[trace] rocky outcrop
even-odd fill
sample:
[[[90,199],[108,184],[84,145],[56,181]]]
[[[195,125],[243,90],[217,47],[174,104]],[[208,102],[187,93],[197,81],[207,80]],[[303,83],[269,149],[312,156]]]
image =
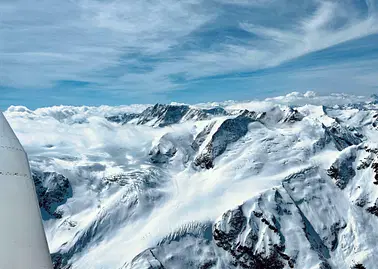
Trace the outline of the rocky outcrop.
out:
[[[285,238],[281,231],[281,227],[280,220],[263,208],[258,206],[258,201],[265,201],[265,197],[261,196],[255,205],[257,206],[247,217],[243,211],[244,205],[236,208],[225,213],[218,222],[214,225],[213,232],[213,237],[217,246],[230,253],[234,260],[234,266],[244,268],[284,268],[287,263],[290,267],[294,266],[295,261],[285,254]],[[282,197],[279,192],[274,194],[276,201],[280,201],[281,204],[276,205],[279,209],[281,214],[289,214],[291,212],[284,203],[281,203]],[[269,246],[267,249],[263,245]]]
[[[373,120],[372,125],[374,128],[378,128],[378,114],[377,114],[373,116]]]
[[[326,134],[329,138],[335,145],[338,150],[342,150],[350,146],[359,144],[362,142],[361,135],[355,132],[350,131],[348,128],[344,127],[338,123],[336,122],[329,127],[326,127],[325,130]]]
[[[366,267],[364,265],[359,263],[360,264],[356,264],[351,267],[351,269],[366,269]]]
[[[366,211],[369,212],[369,213],[374,215],[378,217],[378,201],[376,201],[374,205],[367,208]]]
[[[347,226],[342,214],[331,209],[338,201],[333,192],[330,183],[323,179],[320,171],[316,168],[308,168],[292,175],[283,180],[282,187],[270,190],[236,208],[225,213],[214,225],[213,234],[216,245],[230,253],[235,262],[234,266],[244,268],[294,268],[301,267],[309,268],[313,266],[320,268],[331,268],[328,262],[331,256],[329,252],[337,250],[339,243],[339,235]],[[317,210],[313,211],[314,206],[319,207],[319,200],[328,202],[321,205]],[[319,194],[318,189],[328,190]],[[307,264],[310,259],[313,264]]]
[[[198,151],[200,147],[205,141],[207,137],[211,132],[211,131],[215,124],[215,122],[212,122],[203,129],[196,137],[193,142],[191,146],[192,147],[194,151]]]
[[[209,169],[213,167],[215,158],[221,155],[225,151],[229,144],[233,143],[237,141],[244,136],[245,136],[248,131],[248,125],[256,119],[256,113],[246,110],[238,116],[234,118],[225,120],[218,129],[213,135],[210,142],[206,146],[204,150],[200,154],[194,161],[194,165],[203,168]]]
[[[134,119],[138,118],[140,114],[134,113],[126,113],[118,115],[114,116],[111,116],[105,117],[108,121],[117,123],[121,124],[125,124],[129,122]]]
[[[44,219],[55,218],[62,218],[64,212],[58,209],[59,206],[64,204],[68,198],[72,197],[72,188],[68,179],[62,175],[55,172],[44,172],[33,170],[32,175],[35,185],[40,207],[42,212],[42,216]]]
[[[154,163],[166,163],[176,154],[177,150],[176,146],[175,146],[173,141],[170,139],[172,135],[167,134],[162,137],[157,145],[153,147],[149,153],[151,162]]]
[[[300,113],[297,109],[290,107],[285,111],[285,113],[282,119],[281,118],[281,122],[286,123],[292,123],[300,121],[304,118],[304,115]]]
[[[229,114],[222,108],[220,107],[214,107],[216,108],[207,109],[203,109],[191,108],[187,114],[183,117],[183,121],[192,120],[206,120],[210,119],[214,117],[225,116]]]
[[[271,109],[267,111],[260,113],[257,117],[258,120],[263,123],[269,125],[273,125],[286,123],[291,124],[301,121],[304,117],[305,116],[296,109],[291,107],[282,107],[276,106]]]
[[[285,110],[276,107],[269,111],[261,113],[257,113],[246,110],[241,111],[239,115],[235,118],[227,119],[221,124],[213,135],[209,143],[205,147],[203,151],[198,155],[194,161],[194,165],[202,168],[211,169],[214,165],[214,160],[224,152],[230,144],[235,142],[244,136],[245,136],[248,131],[248,125],[255,120],[268,125],[272,124],[287,123],[293,123],[302,120],[304,116],[297,110],[289,107]],[[198,134],[192,145],[194,150],[198,150],[212,130],[215,124],[211,124]]]
[[[151,123],[152,126],[164,127],[169,125],[179,123],[181,120],[190,109],[187,105],[167,105],[157,104],[152,107],[147,108],[146,110],[141,113],[137,120],[137,124],[142,124]]]
[[[185,165],[192,158],[193,154],[193,150],[191,146],[193,141],[193,135],[190,133],[186,133],[182,134],[173,132],[171,133],[167,133],[160,138],[158,143],[152,147],[149,153],[149,157],[150,161],[154,164],[166,164],[170,163],[174,167],[178,168]]]
[[[378,162],[376,162],[372,164],[372,168],[375,174],[374,177],[374,181],[375,179],[374,184],[377,185],[378,185]]]
[[[353,165],[356,160],[356,150],[358,150],[354,147],[355,148],[350,148],[345,150],[337,159],[331,166],[327,171],[328,175],[334,179],[336,184],[340,189],[344,189],[352,178],[356,175],[355,169]]]
[[[234,242],[243,231],[246,227],[247,222],[247,218],[245,217],[241,207],[236,208],[228,211],[222,215],[222,219],[214,225],[213,236],[215,241],[218,246],[228,251],[229,251],[237,246],[237,242]],[[253,235],[251,238],[253,239]]]
[[[156,104],[155,106],[149,107],[142,112],[138,114],[134,113],[128,113],[107,117],[105,118],[112,122],[124,124],[128,123],[132,123],[140,125],[147,125],[155,127],[163,127],[191,120],[204,120],[209,119],[216,116],[223,116],[228,114],[224,109],[219,107],[208,109],[191,108],[190,106],[184,105],[172,105]]]
[[[346,148],[353,145],[359,145],[362,141],[362,135],[355,131],[350,130],[339,123],[335,122],[330,126],[321,125],[324,130],[324,136],[320,139],[314,144],[314,151],[318,151],[323,149],[329,144],[333,144],[337,150],[341,151]]]
[[[51,253],[51,258],[53,266],[53,269],[70,269],[72,268],[71,264],[68,264],[68,262],[65,256],[60,253],[53,253],[52,255]]]
[[[357,170],[361,170],[366,169],[371,166],[374,160],[375,156],[375,154],[371,154],[373,153],[370,154],[362,160],[360,162],[358,166],[357,165]]]
[[[360,160],[358,167],[357,165],[357,170],[362,170],[366,169],[370,167],[373,171],[374,180],[373,184],[378,185],[378,149],[376,148],[370,148],[366,146],[364,148],[366,152],[368,155],[362,160]]]

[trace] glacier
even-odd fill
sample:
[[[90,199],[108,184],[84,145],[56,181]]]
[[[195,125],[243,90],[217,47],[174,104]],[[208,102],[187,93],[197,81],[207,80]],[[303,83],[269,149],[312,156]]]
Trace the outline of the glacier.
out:
[[[54,268],[89,269],[219,268],[298,268],[302,269],[359,268],[374,269],[378,257],[378,101],[375,96],[369,97],[335,94],[320,96],[313,92],[295,93],[261,100],[216,102],[191,105],[175,103],[168,104],[88,107],[57,106],[33,110],[20,106],[9,107],[4,113],[28,154]]]

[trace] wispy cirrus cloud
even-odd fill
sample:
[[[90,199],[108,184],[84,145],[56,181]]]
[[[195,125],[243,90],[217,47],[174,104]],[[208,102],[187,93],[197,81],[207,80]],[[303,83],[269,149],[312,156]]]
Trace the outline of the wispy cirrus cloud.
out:
[[[2,84],[14,87],[50,87],[58,80],[87,80],[91,82],[96,77],[100,77],[98,72],[110,67],[115,67],[122,62],[122,56],[135,53],[150,55],[164,51],[176,43],[177,38],[190,32],[208,19],[199,12],[189,12],[195,2],[176,3],[176,1],[157,1],[151,4],[147,1],[114,1],[108,2],[96,1],[20,1],[1,4],[1,26],[0,34],[1,40],[1,64]]]
[[[17,99],[15,92],[25,94],[19,97],[20,102],[25,102],[34,95],[43,104],[47,95],[52,95],[48,102],[70,102],[74,97],[85,103],[84,95],[102,96],[91,98],[90,103],[105,102],[101,97],[108,96],[108,102],[113,103],[127,98],[127,102],[171,99],[200,100],[195,93],[199,88],[219,88],[219,98],[233,98],[220,84],[223,79],[240,80],[235,86],[243,84],[243,90],[249,85],[251,89],[257,85],[247,82],[256,77],[282,77],[279,84],[291,91],[296,81],[285,80],[283,74],[291,76],[301,75],[303,82],[296,84],[306,86],[304,73],[309,74],[313,72],[319,77],[319,64],[325,71],[322,85],[332,77],[349,70],[346,66],[356,61],[356,50],[369,71],[361,77],[358,87],[366,87],[366,93],[375,87],[372,77],[376,74],[370,67],[376,63],[371,61],[378,56],[374,43],[362,39],[378,35],[377,1],[331,1],[309,0],[299,2],[284,0],[188,0],[184,1],[162,0],[148,1],[90,0],[52,1],[18,0],[0,2],[0,91],[11,100]],[[275,87],[275,83],[264,82],[256,89],[262,96],[264,89]],[[337,48],[333,54],[320,53],[316,59],[307,56]],[[355,54],[340,53],[340,46],[347,50],[350,45]],[[362,47],[357,50],[356,42]]]

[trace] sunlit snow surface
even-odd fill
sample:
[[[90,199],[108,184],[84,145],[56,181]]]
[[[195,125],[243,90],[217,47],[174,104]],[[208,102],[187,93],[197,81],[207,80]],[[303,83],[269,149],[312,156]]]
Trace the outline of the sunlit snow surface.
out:
[[[270,205],[273,189],[283,193],[283,200],[288,199],[297,206],[299,212],[281,219],[282,234],[292,241],[286,243],[286,254],[298,257],[296,268],[319,268],[325,257],[329,265],[335,268],[348,268],[359,261],[369,268],[374,268],[373,260],[377,258],[378,222],[378,217],[366,211],[378,197],[378,187],[374,183],[373,169],[356,169],[360,162],[367,158],[377,161],[377,157],[366,151],[364,147],[377,148],[378,132],[375,122],[378,107],[368,98],[344,95],[322,96],[309,92],[305,94],[295,93],[262,101],[213,103],[193,105],[193,109],[206,109],[222,106],[229,114],[200,120],[193,119],[159,128],[151,122],[140,125],[131,123],[123,124],[108,121],[105,117],[131,113],[139,113],[149,106],[139,105],[116,107],[59,107],[43,108],[33,111],[23,107],[11,107],[4,113],[28,153],[32,170],[59,173],[68,178],[73,192],[59,208],[62,218],[45,218],[44,222],[51,253],[61,253],[74,268],[118,269],[124,266],[132,268],[151,268],[153,261],[130,262],[140,253],[181,230],[201,229],[201,225],[220,223],[224,213],[243,204],[243,211],[247,218],[256,206],[258,198],[267,200],[266,215],[272,214]],[[208,151],[207,147],[224,121],[237,117],[245,109],[256,112],[257,118],[248,124],[248,132],[226,146],[226,150],[214,159],[213,168],[207,169],[194,164],[197,159]],[[332,178],[327,175],[327,171],[335,161],[351,154],[355,150],[353,166],[356,173],[341,190]],[[304,214],[328,250],[329,254],[310,253],[315,239],[306,239],[303,218]],[[159,252],[162,257],[169,257],[180,251],[191,253],[185,240],[176,240]],[[341,125],[340,137],[354,143],[348,145],[326,138],[325,129]],[[225,265],[230,258],[228,253],[220,248],[213,253],[219,261],[210,268],[230,268]],[[266,238],[274,242],[276,236],[259,228],[259,241],[253,251],[262,251]],[[343,227],[336,234],[338,246],[334,247],[327,232],[336,224]],[[198,149],[193,149],[192,142],[207,126],[209,130]],[[282,182],[306,170],[313,171],[302,180],[288,183]],[[293,108],[302,116],[294,120],[283,120]],[[170,268],[198,268],[175,263]],[[310,179],[320,179],[318,188],[311,189],[314,183]],[[204,256],[208,248],[218,248],[212,243],[201,250]],[[247,232],[240,232],[238,242],[242,243]],[[152,161],[151,155],[158,152],[167,154],[158,156]],[[362,199],[365,203],[362,207],[355,204]],[[222,144],[224,139],[220,134],[217,143]]]

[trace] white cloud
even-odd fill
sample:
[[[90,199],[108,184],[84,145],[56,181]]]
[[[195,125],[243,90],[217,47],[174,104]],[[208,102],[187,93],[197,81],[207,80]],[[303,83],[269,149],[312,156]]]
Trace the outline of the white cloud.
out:
[[[314,15],[309,18],[308,20],[304,20],[303,25],[305,32],[315,32],[320,30],[321,29],[325,28],[325,27],[332,19],[335,15],[337,8],[337,4],[333,2],[322,2],[319,7],[316,11]]]
[[[316,12],[308,18],[298,23],[297,27],[293,27],[289,30],[282,30],[278,28],[270,28],[262,27],[245,23],[241,23],[241,28],[254,34],[261,36],[266,37],[260,45],[261,49],[257,51],[258,55],[262,56],[265,67],[269,67],[276,66],[287,61],[304,55],[340,44],[344,42],[356,39],[373,34],[378,33],[378,27],[376,14],[369,16],[364,19],[358,20],[355,18],[351,17],[348,22],[340,28],[334,29],[330,27],[336,18],[343,12],[343,8],[335,3],[326,2],[322,2]]]

